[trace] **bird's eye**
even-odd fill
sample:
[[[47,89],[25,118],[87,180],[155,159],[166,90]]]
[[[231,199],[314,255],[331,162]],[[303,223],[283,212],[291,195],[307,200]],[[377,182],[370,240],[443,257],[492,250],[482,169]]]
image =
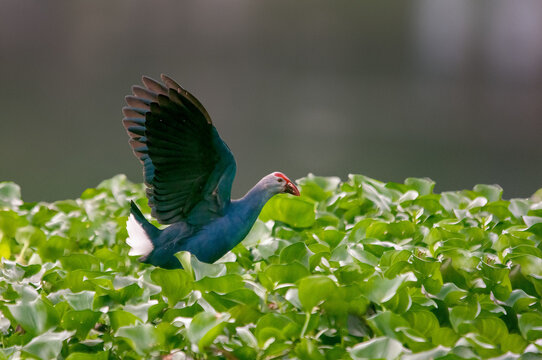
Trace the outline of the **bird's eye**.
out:
[[[285,181],[281,178],[278,178],[278,182],[281,183]]]

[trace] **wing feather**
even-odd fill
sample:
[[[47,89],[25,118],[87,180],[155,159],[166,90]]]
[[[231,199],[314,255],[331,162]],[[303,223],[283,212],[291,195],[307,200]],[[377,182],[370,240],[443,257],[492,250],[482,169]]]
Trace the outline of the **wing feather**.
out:
[[[235,161],[228,147],[220,138],[206,110],[198,100],[169,77],[161,75],[162,83],[145,76],[142,79],[144,87],[137,85],[132,86],[132,94],[125,97],[127,106],[122,109],[124,116],[122,123],[130,137],[130,144],[135,155],[143,164],[146,192],[153,215],[161,224],[169,224],[180,221],[185,221],[195,224],[202,224],[222,214],[225,207],[230,201],[231,188],[236,168]]]
[[[157,94],[165,94],[167,93],[167,89],[166,87],[155,80],[149,77],[145,76],[142,76],[142,81],[145,86],[148,90],[153,92]]]
[[[158,95],[154,92],[142,87],[138,85],[134,85],[133,87],[132,85],[132,92],[136,98],[137,97],[138,97],[142,99],[146,99],[152,101],[156,101]]]
[[[142,98],[134,96],[129,95],[125,97],[126,104],[127,103],[130,107],[139,108],[140,108],[148,110],[150,109],[150,104],[151,104],[153,100],[149,99]]]

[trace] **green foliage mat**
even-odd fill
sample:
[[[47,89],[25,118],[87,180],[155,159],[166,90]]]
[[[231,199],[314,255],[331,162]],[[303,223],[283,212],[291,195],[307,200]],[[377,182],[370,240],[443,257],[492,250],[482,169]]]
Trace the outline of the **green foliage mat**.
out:
[[[381,182],[357,174],[347,180],[310,176],[299,181],[302,197],[277,196],[266,206],[248,238],[216,264],[202,264],[185,252],[178,255],[186,270],[166,270],[139,263],[135,257],[129,257],[125,242],[129,200],[133,199],[148,213],[142,185],[134,185],[120,175],[84,192],[80,199],[45,203],[22,203],[18,186],[10,182],[0,183],[0,256],[4,258],[0,268],[0,358],[122,359],[159,358],[293,359],[540,359],[542,355],[542,202],[539,193],[528,199],[503,200],[501,187],[477,184],[472,191],[433,193],[434,183],[427,179],[408,178],[403,184]]]

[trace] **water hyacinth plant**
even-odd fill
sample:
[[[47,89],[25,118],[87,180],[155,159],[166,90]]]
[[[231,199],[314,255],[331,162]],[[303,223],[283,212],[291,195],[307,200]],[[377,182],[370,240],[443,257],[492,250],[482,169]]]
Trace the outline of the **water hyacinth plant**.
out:
[[[136,257],[128,256],[126,224],[131,199],[148,215],[149,211],[142,185],[131,183],[122,174],[84,191],[79,199],[44,203],[23,203],[18,185],[8,182],[0,183],[0,332],[0,358],[71,359],[194,359],[199,358],[260,359],[539,359],[542,355],[542,197],[539,192],[529,199],[502,200],[502,189],[494,185],[477,185],[471,190],[433,193],[434,183],[430,179],[409,178],[403,183],[385,183],[360,175],[350,175],[345,183],[335,177],[308,176],[298,181],[301,197],[276,196],[267,204],[247,238],[215,264],[205,264],[184,251],[176,255],[185,269],[166,270],[138,262]]]

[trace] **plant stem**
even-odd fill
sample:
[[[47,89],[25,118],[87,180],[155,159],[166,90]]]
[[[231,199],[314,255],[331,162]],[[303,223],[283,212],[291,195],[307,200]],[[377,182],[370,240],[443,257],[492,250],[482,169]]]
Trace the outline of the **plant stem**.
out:
[[[23,264],[24,264],[24,254],[28,248],[29,246],[30,241],[28,240],[24,242],[23,247],[21,250],[21,251],[16,260],[16,262]]]
[[[307,329],[310,319],[311,314],[309,313],[311,312],[307,312],[305,313],[306,317],[302,330],[300,337],[301,338],[303,338]]]

